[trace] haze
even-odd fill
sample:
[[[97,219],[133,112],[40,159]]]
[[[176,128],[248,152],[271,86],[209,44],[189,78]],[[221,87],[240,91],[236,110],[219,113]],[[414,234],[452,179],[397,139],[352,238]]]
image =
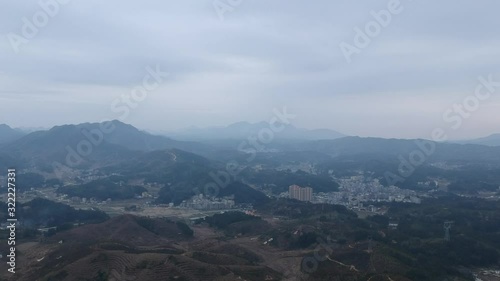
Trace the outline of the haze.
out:
[[[498,121],[500,117],[500,87],[487,98],[456,128],[452,128],[453,123],[443,120],[443,113],[473,94],[479,83],[478,77],[489,77],[500,82],[500,42],[498,34],[500,4],[496,1],[417,1],[401,0],[398,14],[392,14],[391,20],[368,45],[347,59],[339,46],[342,42],[354,45],[355,27],[362,29],[375,18],[370,12],[387,9],[389,1],[232,1],[233,6],[221,15],[214,7],[214,1],[140,1],[98,1],[72,1],[59,7],[59,11],[27,41],[13,48],[12,33],[22,37],[23,17],[30,21],[41,8],[38,1],[3,1],[0,13],[0,122],[16,127],[46,127],[68,123],[96,122],[120,117],[112,104],[141,84],[149,68],[169,73],[122,121],[144,129],[169,131],[191,126],[221,126],[240,121],[256,122],[270,119],[274,108],[286,108],[295,115],[294,125],[306,128],[329,128],[350,135],[407,138],[429,138],[434,128],[445,127],[451,138],[473,138],[500,132]]]

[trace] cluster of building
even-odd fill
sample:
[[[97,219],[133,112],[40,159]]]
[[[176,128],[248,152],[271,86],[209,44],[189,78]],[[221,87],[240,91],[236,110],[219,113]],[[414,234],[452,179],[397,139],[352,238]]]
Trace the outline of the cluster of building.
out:
[[[395,186],[386,187],[381,184],[378,179],[371,179],[361,175],[347,178],[338,179],[340,186],[338,192],[325,193],[315,197],[316,200],[325,201],[335,204],[340,204],[348,206],[353,206],[358,205],[363,202],[396,202],[413,203],[417,204],[421,203],[421,199],[417,195],[416,191],[405,189],[401,189]]]
[[[496,278],[500,278],[500,270],[496,269],[481,269],[477,271],[479,272],[473,274],[475,278],[475,280],[499,280]],[[485,279],[487,278],[492,278],[490,279]]]
[[[421,203],[421,199],[417,196],[417,192],[411,190],[403,189],[393,186],[387,187],[382,185],[378,179],[373,179],[361,175],[336,180],[340,183],[339,191],[335,192],[321,193],[314,193],[311,187],[303,187],[296,185],[289,186],[288,194],[283,193],[280,197],[286,197],[293,199],[315,203],[323,203],[340,205],[344,205],[350,209],[367,211],[372,212],[383,212],[372,205],[364,205],[364,203],[375,202],[396,202],[413,203],[417,204]]]
[[[91,205],[98,204],[106,204],[111,202],[112,200],[113,199],[109,198],[106,200],[100,200],[96,198],[92,197],[93,198],[89,198],[74,196],[70,198],[69,197],[69,201],[76,204],[87,204]],[[67,195],[63,195],[62,194],[61,199],[64,200],[68,199]]]
[[[312,200],[313,192],[311,187],[301,187],[297,185],[292,185],[290,186],[289,187],[289,197],[290,199],[294,199],[302,201],[306,201],[311,202]]]
[[[198,210],[217,210],[232,209],[236,207],[236,205],[233,197],[213,198],[206,197],[201,194],[199,196],[195,196],[188,200],[184,200],[180,205],[180,207]]]

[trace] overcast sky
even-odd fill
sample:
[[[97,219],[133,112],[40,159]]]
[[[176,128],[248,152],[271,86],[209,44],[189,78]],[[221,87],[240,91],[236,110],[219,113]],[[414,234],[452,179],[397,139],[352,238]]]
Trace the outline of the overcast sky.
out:
[[[454,122],[443,120],[443,114],[455,104],[474,94],[480,76],[493,75],[495,81],[500,81],[500,1],[422,0],[401,0],[397,10],[372,38],[371,42],[350,56],[350,64],[339,45],[343,42],[355,47],[355,28],[364,29],[374,18],[370,11],[388,10],[391,0],[300,1],[292,0],[271,1],[267,0],[173,1],[75,0],[62,4],[44,19],[45,11],[37,1],[2,0],[0,14],[0,122],[16,127],[47,127],[67,123],[96,122],[102,120],[119,118],[142,129],[159,130],[173,130],[194,125],[198,127],[227,125],[239,121],[256,122],[271,119],[274,108],[287,107],[289,112],[295,114],[294,125],[307,128],[331,128],[350,135],[410,138],[429,138],[434,128],[441,127],[453,138],[472,138],[500,132],[500,88],[487,99],[480,101],[479,109],[470,113],[461,126],[453,130]],[[148,74],[148,67],[170,73],[159,86],[148,92],[147,98],[125,116],[119,97],[129,96]],[[26,33],[30,24],[34,25],[36,32]]]

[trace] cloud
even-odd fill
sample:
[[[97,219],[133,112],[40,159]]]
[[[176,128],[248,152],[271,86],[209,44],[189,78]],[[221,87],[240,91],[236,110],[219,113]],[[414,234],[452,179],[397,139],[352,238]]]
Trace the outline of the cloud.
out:
[[[389,1],[333,1],[323,0],[306,3],[298,0],[264,1],[243,1],[220,20],[211,1],[103,1],[69,1],[28,43],[22,45],[18,54],[13,51],[7,36],[10,32],[21,34],[24,16],[29,19],[41,9],[37,1],[6,1],[0,14],[0,71],[1,121],[17,126],[49,126],[62,123],[94,121],[112,114],[110,103],[142,82],[146,67],[158,65],[171,74],[168,80],[131,114],[129,122],[137,126],[160,130],[196,125],[221,125],[242,120],[257,121],[266,119],[274,107],[288,105],[296,110],[298,124],[308,127],[328,127],[352,134],[403,137],[424,136],[427,129],[442,123],[441,114],[451,104],[474,91],[478,76],[500,72],[500,41],[497,36],[500,20],[496,14],[500,4],[494,0],[475,1],[420,1],[400,0],[404,8],[360,54],[354,54],[352,64],[347,63],[339,47],[340,42],[353,42],[355,27],[363,28],[373,17],[370,12],[386,8]],[[456,136],[483,135],[499,130],[490,121],[493,112],[475,117],[476,130],[465,127]],[[495,96],[486,108],[499,110]],[[13,118],[15,111],[22,111],[26,119]]]

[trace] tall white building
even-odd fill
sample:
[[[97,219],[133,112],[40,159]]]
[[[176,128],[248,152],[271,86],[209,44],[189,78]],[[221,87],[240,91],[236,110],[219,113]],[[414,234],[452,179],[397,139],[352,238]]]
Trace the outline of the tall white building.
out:
[[[310,187],[304,187],[304,188],[297,185],[292,185],[290,186],[289,187],[289,198],[298,200],[303,201],[312,201],[312,188]]]

